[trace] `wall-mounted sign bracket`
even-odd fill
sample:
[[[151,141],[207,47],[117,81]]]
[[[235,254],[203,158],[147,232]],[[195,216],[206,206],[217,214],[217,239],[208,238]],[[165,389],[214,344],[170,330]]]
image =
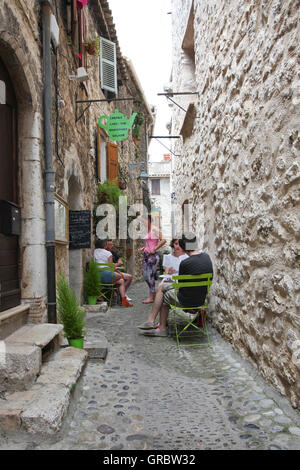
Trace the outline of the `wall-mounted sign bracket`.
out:
[[[182,155],[177,155],[172,152],[172,150],[171,150],[165,145],[161,142],[160,141],[158,137],[156,136],[150,136],[150,138],[154,138],[155,139],[165,148],[173,155],[176,157],[180,157]],[[164,136],[159,138],[179,138],[182,136],[175,136],[171,137],[167,136]]]
[[[91,106],[91,104],[98,102],[106,102],[125,101],[137,101],[137,99],[132,97],[128,98],[120,98],[102,99],[82,100],[75,100],[75,122],[77,123],[81,118],[84,114],[87,109]],[[83,103],[88,103],[88,105],[82,112],[78,117],[78,104],[82,104]]]
[[[178,92],[172,93],[174,92],[171,92],[167,93],[158,93],[158,96],[164,96],[174,104],[177,106],[186,113],[188,111],[185,109],[173,100],[172,101],[171,97],[179,95],[198,95],[199,97],[199,93],[197,92]]]

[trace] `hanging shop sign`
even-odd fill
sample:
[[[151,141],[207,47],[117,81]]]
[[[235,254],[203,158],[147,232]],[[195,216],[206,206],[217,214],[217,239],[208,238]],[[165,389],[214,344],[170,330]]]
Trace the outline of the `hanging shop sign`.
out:
[[[124,114],[120,113],[118,109],[115,109],[114,113],[109,116],[103,115],[99,117],[98,122],[98,126],[104,129],[112,140],[117,141],[121,141],[127,138],[128,133],[134,122],[137,115],[137,113],[133,113],[129,120]],[[106,125],[101,121],[106,120]]]

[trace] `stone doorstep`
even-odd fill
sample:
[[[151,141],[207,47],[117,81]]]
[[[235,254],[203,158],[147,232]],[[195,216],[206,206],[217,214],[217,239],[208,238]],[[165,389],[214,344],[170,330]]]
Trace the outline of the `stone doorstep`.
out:
[[[84,304],[83,307],[86,312],[96,312],[98,313],[102,312],[106,312],[108,310],[108,306],[107,302],[103,302],[93,305]]]
[[[5,339],[5,343],[19,343],[33,345],[43,348],[47,345],[63,330],[63,326],[59,324],[54,324],[45,323],[41,324],[28,324],[22,327]]]
[[[0,390],[5,391],[11,390],[16,391],[29,389],[36,379],[36,378],[40,372],[42,363],[42,358],[41,349],[34,345],[10,342],[5,344],[6,347],[5,352],[5,360],[0,362]]]
[[[89,341],[85,340],[84,345],[84,349],[88,354],[88,358],[91,359],[96,359],[105,360],[107,355],[108,349],[108,344],[107,340],[104,337],[99,340],[95,341]],[[61,344],[62,349],[63,348],[67,348],[69,346],[66,338],[64,338]]]
[[[69,347],[54,354],[50,360],[43,365],[41,373],[37,381],[29,391],[20,392],[16,392],[6,395],[6,400],[0,399],[0,428],[5,431],[13,431],[24,430],[32,434],[38,433],[43,434],[54,434],[60,429],[63,419],[69,405],[71,392],[73,385],[77,382],[88,356],[86,351]]]
[[[105,337],[104,337],[99,340],[95,341],[86,341],[84,347],[85,351],[87,351],[89,359],[98,359],[105,360],[107,355],[108,349],[108,343]]]
[[[12,308],[0,313],[0,340],[4,340],[15,331],[22,326],[27,323],[29,312],[29,305],[21,305],[16,307]]]

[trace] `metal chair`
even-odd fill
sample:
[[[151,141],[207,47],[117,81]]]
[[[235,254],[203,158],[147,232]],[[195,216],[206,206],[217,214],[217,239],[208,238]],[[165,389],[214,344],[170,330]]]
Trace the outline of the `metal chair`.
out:
[[[101,275],[100,277],[101,295],[107,302],[110,310],[112,306],[112,303],[115,293],[117,294],[117,299],[119,299],[119,294],[118,287],[113,283],[103,283],[101,280]],[[106,272],[108,271],[112,273],[112,277],[113,279],[113,274],[115,271],[115,264],[113,263],[97,263],[97,264],[99,268],[99,272]]]
[[[179,288],[185,288],[190,287],[195,288],[206,286],[207,289],[206,300],[203,305],[190,307],[184,307],[177,304],[173,305],[170,305],[170,312],[173,316],[174,329],[178,348],[180,351],[180,342],[183,336],[190,336],[199,335],[199,339],[205,337],[207,342],[199,342],[190,344],[188,343],[184,345],[189,346],[201,346],[206,345],[210,346],[210,341],[206,323],[206,314],[209,307],[208,298],[210,287],[212,283],[212,273],[205,273],[207,274],[195,275],[179,275],[173,276],[174,281],[172,285],[175,290],[175,294],[176,300]],[[182,328],[182,322],[184,325]]]

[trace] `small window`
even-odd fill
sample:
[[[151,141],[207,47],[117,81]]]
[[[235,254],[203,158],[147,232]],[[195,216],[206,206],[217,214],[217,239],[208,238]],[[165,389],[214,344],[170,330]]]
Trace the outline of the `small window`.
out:
[[[116,96],[118,91],[117,86],[117,68],[116,51],[116,47],[115,43],[101,37],[100,38],[100,72],[101,88],[108,91],[115,93]]]
[[[152,195],[160,195],[160,179],[152,179],[151,182],[151,191]]]

